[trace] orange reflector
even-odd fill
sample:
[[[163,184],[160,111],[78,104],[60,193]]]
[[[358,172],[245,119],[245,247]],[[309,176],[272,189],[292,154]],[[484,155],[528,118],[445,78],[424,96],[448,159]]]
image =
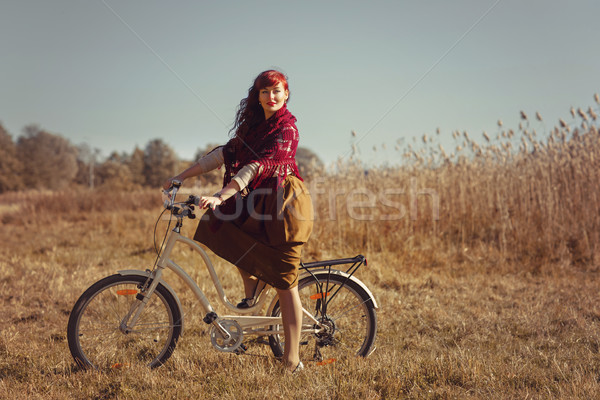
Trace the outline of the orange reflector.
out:
[[[125,289],[121,290],[118,290],[116,291],[117,295],[135,295],[137,294],[137,290],[133,289]]]
[[[316,363],[316,365],[321,366],[325,365],[330,364],[336,361],[335,357],[330,359],[324,360]]]
[[[114,363],[111,368],[116,369],[121,369],[129,367],[129,363]]]
[[[318,293],[310,296],[310,299],[314,300],[319,299],[323,299],[321,298],[326,297],[330,295],[330,292],[325,292],[327,293]]]

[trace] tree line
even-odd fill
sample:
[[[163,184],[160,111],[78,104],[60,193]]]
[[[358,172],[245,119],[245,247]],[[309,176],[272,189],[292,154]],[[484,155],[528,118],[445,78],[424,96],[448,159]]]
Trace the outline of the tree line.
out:
[[[72,186],[79,186],[92,188],[107,187],[114,189],[122,189],[142,187],[159,187],[165,179],[172,176],[198,159],[217,145],[209,145],[198,149],[193,160],[180,160],[173,149],[161,139],[150,140],[143,149],[136,146],[131,153],[113,151],[107,158],[101,158],[98,149],[92,149],[85,144],[76,146],[59,134],[51,133],[35,125],[28,125],[23,130],[23,134],[14,140],[0,122],[0,193],[28,189],[42,189],[57,190]],[[297,159],[302,174],[309,175],[322,170],[323,164],[317,155],[307,148],[298,148]],[[210,184],[221,183],[223,170],[216,170],[198,177],[201,184]]]

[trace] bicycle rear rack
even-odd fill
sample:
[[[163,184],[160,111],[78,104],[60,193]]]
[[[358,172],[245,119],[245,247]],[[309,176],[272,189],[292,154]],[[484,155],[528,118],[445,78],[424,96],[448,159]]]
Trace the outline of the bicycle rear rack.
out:
[[[312,269],[327,267],[328,270],[331,270],[333,266],[351,264],[345,272],[351,277],[363,264],[368,265],[366,257],[362,255],[358,255],[351,258],[346,258],[329,260],[319,261],[304,263],[300,262],[300,269],[308,270],[308,273]]]

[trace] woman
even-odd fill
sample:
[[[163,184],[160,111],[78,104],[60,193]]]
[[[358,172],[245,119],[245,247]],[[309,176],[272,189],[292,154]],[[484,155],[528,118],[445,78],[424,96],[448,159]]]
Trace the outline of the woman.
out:
[[[222,189],[213,195],[200,197],[200,205],[208,210],[199,222],[194,239],[204,244],[217,254],[238,267],[244,283],[245,297],[238,305],[239,309],[252,306],[267,282],[277,290],[284,328],[285,344],[283,359],[286,369],[296,371],[303,368],[299,355],[299,344],[302,321],[302,309],[297,286],[301,250],[311,234],[313,215],[312,202],[299,174],[295,158],[299,137],[295,123],[296,119],[287,109],[289,94],[287,79],[280,71],[268,70],[258,75],[248,92],[248,96],[241,100],[233,128],[234,136],[226,144],[213,150],[195,164],[178,175],[166,181],[163,187],[168,188],[173,180],[183,180],[212,170],[225,164],[225,171]]]

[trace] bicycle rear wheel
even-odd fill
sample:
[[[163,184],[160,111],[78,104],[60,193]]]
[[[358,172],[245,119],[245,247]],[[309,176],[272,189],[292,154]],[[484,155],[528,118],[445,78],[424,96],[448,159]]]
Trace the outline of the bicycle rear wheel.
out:
[[[300,343],[300,356],[302,360],[313,360],[319,362],[330,362],[349,356],[368,356],[372,350],[376,335],[377,323],[374,305],[370,297],[363,288],[354,281],[348,280],[343,276],[322,272],[315,275],[303,278],[298,285],[299,294],[303,307],[313,315],[319,322],[321,329],[319,333],[302,333]],[[284,342],[283,335],[275,334],[269,337],[269,343],[275,356],[280,358],[283,354]],[[280,316],[279,301],[274,306],[271,316]],[[274,326],[276,330],[281,326]],[[307,326],[305,321],[303,328]],[[325,307],[324,301],[328,302]]]
[[[122,321],[136,303],[141,303],[136,297],[148,277],[141,275],[112,275],[97,282],[85,291],[75,304],[68,322],[67,334],[70,351],[77,364],[85,369],[91,367],[99,369],[130,367],[136,365],[146,365],[152,368],[162,365],[171,355],[181,332],[181,312],[175,298],[163,285],[159,284],[144,308],[136,324],[129,333],[119,329]]]

